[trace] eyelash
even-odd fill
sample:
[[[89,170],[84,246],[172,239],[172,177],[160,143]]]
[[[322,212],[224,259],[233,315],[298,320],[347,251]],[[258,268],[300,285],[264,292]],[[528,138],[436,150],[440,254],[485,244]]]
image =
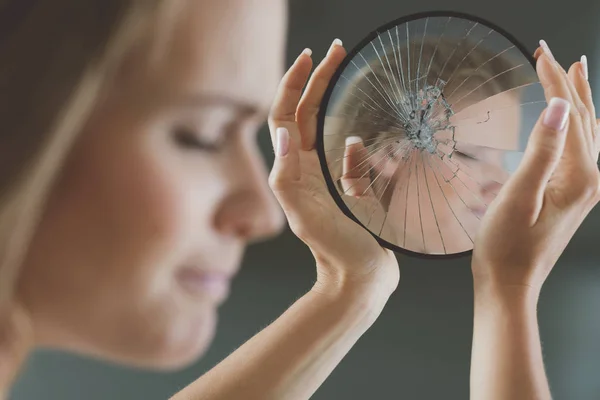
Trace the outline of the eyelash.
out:
[[[185,129],[179,128],[174,131],[174,137],[177,145],[185,149],[203,151],[213,153],[220,152],[223,143],[215,143],[205,142],[199,139],[197,134]]]
[[[476,159],[474,156],[467,154],[464,153],[460,151],[456,150],[454,150],[454,154],[455,154],[460,157],[473,160],[477,160]]]

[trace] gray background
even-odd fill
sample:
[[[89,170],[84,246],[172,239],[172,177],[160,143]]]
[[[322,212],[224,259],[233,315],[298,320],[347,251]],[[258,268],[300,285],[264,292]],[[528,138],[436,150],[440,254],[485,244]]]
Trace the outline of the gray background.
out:
[[[430,261],[400,256],[402,276],[400,285],[377,322],[359,342],[313,398],[318,399],[467,399],[472,328],[472,283],[468,258],[451,261]],[[107,399],[165,399],[210,368],[278,316],[311,285],[314,275],[314,262],[307,248],[290,233],[286,233],[276,240],[250,248],[244,263],[244,269],[234,283],[232,298],[222,307],[218,337],[208,354],[193,367],[175,374],[157,374],[134,371],[60,354],[41,352],[33,357],[13,392],[13,399],[84,400]],[[589,56],[592,81],[600,82],[600,56],[596,36],[600,3],[589,0],[572,0],[565,3],[540,0],[450,0],[407,1],[389,0],[298,0],[292,2],[288,58],[290,63],[304,47],[312,47],[315,60],[323,56],[333,38],[340,37],[348,48],[353,47],[370,31],[396,17],[425,10],[448,9],[471,13],[489,20],[509,31],[533,51],[542,37],[548,41],[559,61],[564,64],[576,61],[584,53]],[[596,233],[600,224],[600,211],[595,209],[577,234],[544,287],[539,309],[539,316],[547,370],[555,398],[583,400],[600,398],[600,269],[597,265],[600,254]],[[264,132],[261,139],[269,163],[273,162],[268,135]]]

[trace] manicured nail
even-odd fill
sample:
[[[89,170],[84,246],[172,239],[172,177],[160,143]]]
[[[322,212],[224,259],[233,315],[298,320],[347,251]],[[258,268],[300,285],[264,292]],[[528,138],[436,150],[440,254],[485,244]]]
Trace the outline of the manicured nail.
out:
[[[583,74],[586,80],[590,80],[589,79],[588,60],[586,55],[584,55],[581,57],[581,61]]]
[[[341,40],[336,38],[333,42],[329,49],[327,54],[329,55],[332,50],[337,46],[342,46],[343,44]]]
[[[555,130],[560,131],[564,130],[568,119],[571,106],[569,102],[561,98],[554,97],[550,101],[543,120],[543,125],[551,129]]]
[[[346,147],[348,147],[355,144],[362,144],[362,138],[358,136],[350,136],[345,139],[345,143]]]
[[[305,54],[309,56],[309,58],[312,54],[312,50],[309,48],[307,48],[303,50],[302,54]]]
[[[539,43],[543,50],[552,62],[554,62],[556,61],[546,41],[541,39]]]
[[[276,154],[278,157],[282,157],[286,156],[289,150],[289,140],[290,142],[289,131],[285,128],[281,127],[276,130],[277,141],[276,150]]]

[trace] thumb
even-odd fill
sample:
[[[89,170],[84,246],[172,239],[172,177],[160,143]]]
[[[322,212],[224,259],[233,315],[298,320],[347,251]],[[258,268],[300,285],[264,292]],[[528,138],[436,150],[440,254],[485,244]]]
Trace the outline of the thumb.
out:
[[[269,177],[269,184],[281,205],[286,211],[286,203],[290,200],[297,183],[301,179],[301,174],[298,145],[291,136],[287,128],[279,127],[275,133],[275,159],[273,167]]]
[[[369,153],[364,145],[361,137],[355,136],[350,136],[346,138],[346,143],[343,160],[343,172],[340,181],[344,194],[358,198],[365,196],[371,187],[371,179],[369,173],[371,167],[371,163],[369,159]]]
[[[560,98],[552,98],[547,107],[540,117],[530,136],[524,156],[521,164],[513,176],[505,186],[507,191],[518,193],[521,198],[525,197],[524,201],[528,203],[542,197],[548,182],[559,163],[565,146],[568,119],[571,107],[569,102]]]

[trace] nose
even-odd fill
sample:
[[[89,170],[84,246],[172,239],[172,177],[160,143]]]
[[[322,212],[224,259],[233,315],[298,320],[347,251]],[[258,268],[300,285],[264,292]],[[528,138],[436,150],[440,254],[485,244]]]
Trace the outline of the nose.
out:
[[[240,156],[233,157],[228,164],[227,178],[230,184],[228,193],[221,204],[216,216],[215,225],[222,234],[238,237],[246,241],[253,242],[268,239],[281,233],[285,223],[285,218],[282,210],[268,185],[267,171],[263,160],[258,150],[254,149]]]

